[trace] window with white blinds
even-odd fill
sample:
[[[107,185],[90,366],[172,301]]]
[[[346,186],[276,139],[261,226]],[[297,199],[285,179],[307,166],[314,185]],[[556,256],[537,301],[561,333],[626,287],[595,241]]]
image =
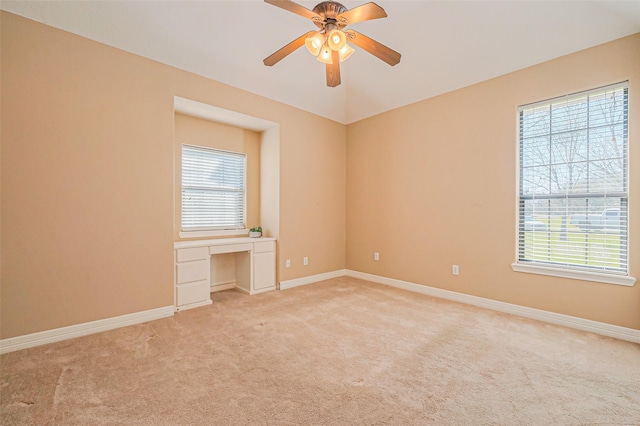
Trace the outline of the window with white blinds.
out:
[[[547,267],[628,276],[628,83],[614,85],[520,107],[519,112],[520,153],[519,178],[518,257],[518,264],[538,265]]]
[[[245,154],[187,145],[182,145],[182,231],[189,231],[245,229],[245,194],[246,158]]]

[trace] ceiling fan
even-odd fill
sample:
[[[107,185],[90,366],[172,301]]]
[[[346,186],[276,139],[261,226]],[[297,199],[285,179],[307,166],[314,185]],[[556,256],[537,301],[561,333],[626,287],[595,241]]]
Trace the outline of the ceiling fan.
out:
[[[310,10],[290,0],[263,0],[267,3],[281,8],[310,19],[320,29],[316,31],[309,31],[286,45],[263,60],[265,66],[272,66],[303,45],[320,61],[326,64],[326,74],[327,86],[335,87],[341,84],[339,63],[347,59],[355,51],[348,43],[352,43],[377,57],[392,66],[400,62],[401,54],[382,44],[353,30],[342,31],[348,25],[369,20],[388,17],[383,8],[372,2],[357,7],[349,10],[340,3],[332,1],[323,1]]]

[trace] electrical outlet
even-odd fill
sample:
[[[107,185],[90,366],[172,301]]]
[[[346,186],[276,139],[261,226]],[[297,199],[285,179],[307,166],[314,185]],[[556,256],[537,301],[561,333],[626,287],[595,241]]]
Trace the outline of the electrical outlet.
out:
[[[291,261],[290,259],[286,259],[285,264],[286,268],[290,268],[291,266]]]
[[[303,260],[303,265],[307,266],[309,262],[308,257],[304,257]]]
[[[374,261],[379,261],[380,257],[378,252],[374,252]]]
[[[455,275],[459,275],[459,265],[454,265],[456,264],[452,265],[452,274]]]

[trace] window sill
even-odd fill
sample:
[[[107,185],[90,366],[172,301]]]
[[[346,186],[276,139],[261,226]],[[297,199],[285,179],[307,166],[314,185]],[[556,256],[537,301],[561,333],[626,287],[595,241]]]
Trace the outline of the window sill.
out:
[[[249,229],[237,229],[235,230],[222,230],[200,231],[183,231],[179,232],[179,237],[187,239],[188,238],[214,237],[230,236],[239,235],[248,235]]]
[[[627,286],[633,286],[636,281],[636,278],[628,276],[599,273],[549,267],[537,265],[526,265],[514,263],[510,266],[512,266],[513,271],[551,276],[565,278],[590,281],[611,284]]]

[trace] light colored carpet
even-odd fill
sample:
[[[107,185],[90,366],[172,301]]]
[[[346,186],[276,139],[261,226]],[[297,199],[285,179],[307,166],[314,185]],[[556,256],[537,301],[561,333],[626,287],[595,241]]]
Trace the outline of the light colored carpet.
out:
[[[640,345],[634,344],[395,289],[350,278],[341,278],[289,290],[250,296],[232,291],[213,293],[213,305],[179,313],[174,317],[3,355],[1,361],[1,416],[3,425],[455,425],[640,425]]]

